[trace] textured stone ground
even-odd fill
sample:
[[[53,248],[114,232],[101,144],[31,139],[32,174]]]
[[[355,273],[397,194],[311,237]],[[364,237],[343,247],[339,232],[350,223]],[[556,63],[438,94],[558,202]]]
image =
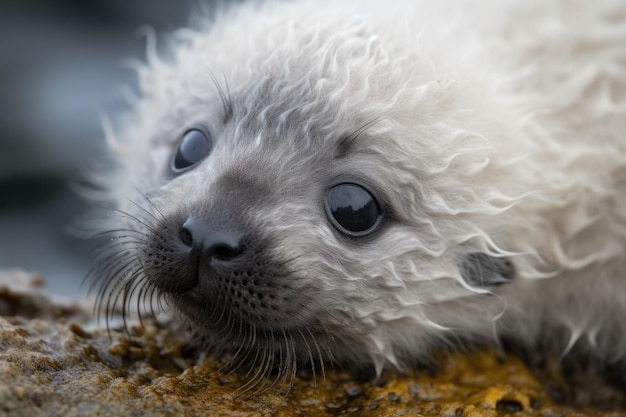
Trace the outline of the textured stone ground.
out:
[[[626,412],[603,410],[586,406],[575,409],[556,404],[549,393],[579,404],[593,401],[599,408],[611,403],[614,392],[607,387],[590,386],[588,391],[568,388],[553,371],[540,378],[526,368],[519,359],[490,352],[480,352],[446,358],[436,372],[416,372],[404,375],[386,374],[377,382],[356,382],[346,374],[327,372],[326,379],[297,376],[292,391],[285,397],[269,391],[245,398],[238,389],[245,380],[245,374],[226,375],[220,371],[221,364],[214,358],[199,359],[185,356],[185,339],[154,322],[130,325],[130,335],[114,328],[110,331],[94,326],[88,304],[70,304],[53,301],[46,293],[42,279],[17,271],[0,274],[0,416],[68,416],[242,416],[322,416],[345,415],[372,416],[444,416],[448,417],[511,416],[579,417],[588,416],[626,416]]]

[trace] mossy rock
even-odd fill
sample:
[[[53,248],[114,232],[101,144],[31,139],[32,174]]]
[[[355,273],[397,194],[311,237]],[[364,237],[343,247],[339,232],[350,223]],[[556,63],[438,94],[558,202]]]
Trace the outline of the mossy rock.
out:
[[[252,394],[241,389],[250,377],[243,372],[225,373],[221,362],[215,357],[198,358],[187,354],[185,336],[153,320],[129,324],[127,333],[122,327],[108,329],[96,326],[91,317],[89,302],[69,304],[53,300],[45,291],[43,279],[14,270],[0,276],[0,416],[20,416],[92,416],[309,416],[355,415],[362,416],[445,416],[453,417],[504,416],[626,416],[622,411],[603,411],[581,403],[580,398],[597,406],[615,406],[615,393],[608,387],[590,386],[587,394],[571,395],[573,391],[559,379],[558,372],[545,370],[542,378],[527,368],[519,358],[490,351],[450,355],[443,358],[436,371],[387,372],[377,381],[356,381],[349,374],[327,370],[325,374],[313,377],[304,373],[297,375],[288,393],[268,389]],[[549,393],[555,391],[578,405],[577,409],[556,403]]]

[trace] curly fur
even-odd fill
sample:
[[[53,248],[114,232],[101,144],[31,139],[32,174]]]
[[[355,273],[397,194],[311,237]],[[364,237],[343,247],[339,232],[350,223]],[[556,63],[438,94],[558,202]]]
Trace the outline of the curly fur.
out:
[[[100,271],[102,303],[116,296],[128,301],[135,290],[148,301],[157,293],[188,318],[215,348],[236,351],[242,361],[254,355],[241,344],[255,345],[254,362],[267,374],[273,367],[293,368],[299,363],[332,361],[402,367],[442,346],[497,342],[504,337],[532,350],[540,348],[562,355],[574,350],[609,363],[624,361],[626,349],[626,138],[626,5],[622,2],[498,1],[473,3],[454,1],[359,2],[305,1],[241,5],[219,16],[214,22],[175,33],[171,60],[161,60],[153,52],[139,70],[142,96],[116,142],[124,169],[111,181],[123,218],[106,227],[118,244],[105,250]],[[156,287],[149,272],[158,264],[148,260],[155,235],[167,243],[187,215],[249,188],[263,192],[250,194],[245,208],[235,208],[253,229],[269,240],[264,255],[287,266],[281,280],[288,292],[285,303],[274,302],[266,319],[272,324],[250,323],[225,305],[217,311],[228,318],[221,327],[211,327],[198,313]],[[332,228],[324,210],[324,190],[344,177],[368,183],[387,210],[381,230],[365,239],[347,238]],[[216,145],[211,155],[196,168],[177,177],[168,172],[170,158],[182,133],[196,122],[209,126]],[[458,260],[477,251],[513,262],[516,277],[500,286],[473,286],[463,279]]]

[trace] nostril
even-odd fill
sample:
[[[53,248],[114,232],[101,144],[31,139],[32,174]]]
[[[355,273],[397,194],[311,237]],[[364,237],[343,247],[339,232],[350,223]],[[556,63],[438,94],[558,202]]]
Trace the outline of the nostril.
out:
[[[242,249],[238,247],[231,246],[223,243],[219,243],[210,248],[207,248],[207,252],[210,252],[211,256],[216,259],[223,261],[228,261],[233,259],[239,255],[242,251]]]
[[[188,247],[192,247],[193,245],[193,237],[191,231],[184,226],[183,226],[180,231],[179,236],[184,245]]]
[[[194,248],[205,256],[207,260],[212,259],[223,261],[229,261],[237,257],[243,252],[242,237],[240,233],[234,228],[228,226],[227,222],[218,225],[210,221],[195,217],[189,217],[181,227],[179,233],[179,237],[182,243],[190,248]]]

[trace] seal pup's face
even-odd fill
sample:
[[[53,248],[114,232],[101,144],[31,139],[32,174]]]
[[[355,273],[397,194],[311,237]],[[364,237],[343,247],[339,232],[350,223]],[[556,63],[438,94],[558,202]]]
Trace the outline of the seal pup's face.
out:
[[[315,367],[326,360],[398,365],[403,353],[427,351],[453,319],[436,307],[485,292],[489,286],[512,279],[514,268],[497,250],[497,229],[504,221],[493,221],[493,215],[508,210],[516,190],[503,167],[516,155],[492,146],[490,137],[512,128],[505,105],[491,100],[489,83],[470,71],[459,72],[444,56],[408,48],[413,38],[403,33],[387,33],[359,18],[299,16],[293,20],[243,11],[234,21],[217,22],[210,32],[192,33],[178,49],[173,63],[155,62],[140,71],[144,96],[125,129],[124,169],[115,186],[122,220],[111,227],[117,261],[102,267],[103,299],[119,292],[126,301],[134,291],[141,299],[155,294],[188,319],[193,329],[217,348],[235,352],[235,360],[252,362],[268,372],[274,367],[292,371],[298,362],[312,362]],[[457,316],[470,328],[491,321],[502,305]],[[249,22],[253,22],[243,41],[238,31]],[[468,178],[493,178],[490,184]],[[453,77],[473,82],[452,81]]]

